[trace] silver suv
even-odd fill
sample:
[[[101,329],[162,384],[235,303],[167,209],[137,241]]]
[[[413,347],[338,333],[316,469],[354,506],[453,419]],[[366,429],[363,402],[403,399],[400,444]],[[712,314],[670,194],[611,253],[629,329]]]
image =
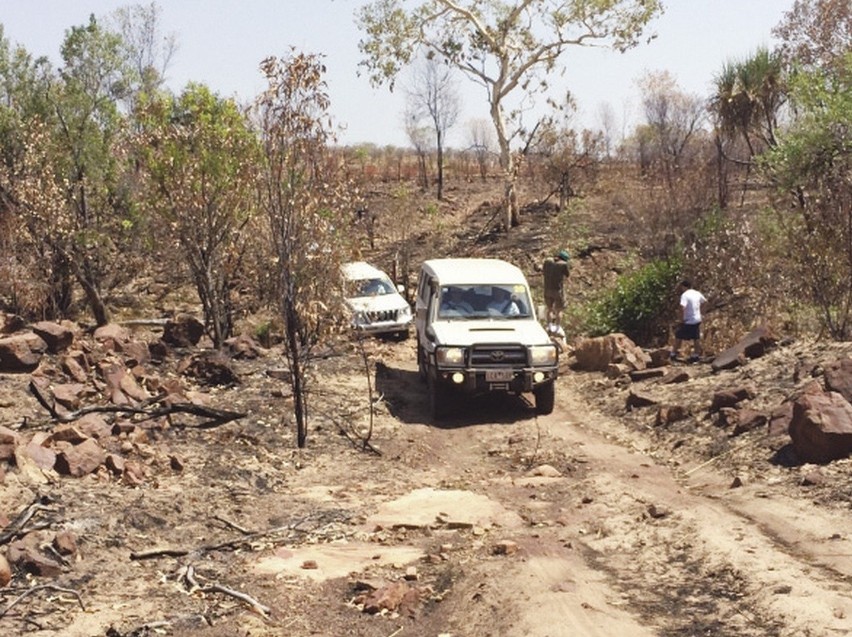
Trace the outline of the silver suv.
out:
[[[417,334],[417,358],[420,375],[427,382],[432,416],[435,420],[448,414],[448,393],[453,391],[473,394],[497,391],[513,393],[533,392],[536,410],[540,414],[550,414],[554,408],[555,382],[558,371],[558,350],[536,318],[526,279],[519,268],[500,259],[458,258],[429,260],[423,263],[419,277],[415,309],[415,326]]]

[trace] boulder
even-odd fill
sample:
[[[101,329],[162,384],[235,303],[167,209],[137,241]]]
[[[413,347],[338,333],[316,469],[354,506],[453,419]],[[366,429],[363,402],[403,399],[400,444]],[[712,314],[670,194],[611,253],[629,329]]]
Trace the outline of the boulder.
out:
[[[130,332],[125,328],[117,324],[109,324],[98,327],[95,331],[94,336],[95,340],[99,342],[104,349],[115,351],[121,351],[122,345],[126,343],[130,340]]]
[[[168,321],[164,327],[164,332],[162,340],[169,345],[180,347],[191,347],[197,345],[205,331],[204,324],[194,317],[188,314],[178,314],[175,318]]]
[[[76,477],[80,477],[96,470],[106,459],[106,452],[95,440],[90,438],[79,444],[65,449],[57,454],[55,468],[61,474]]]
[[[714,394],[709,411],[712,413],[726,407],[733,407],[744,400],[753,399],[756,395],[756,389],[752,386],[742,386],[734,389],[719,391]]]
[[[601,337],[582,339],[576,343],[574,353],[577,363],[575,368],[585,371],[606,371],[609,365],[619,363],[628,365],[631,370],[641,370],[647,368],[652,359],[626,335],[619,333],[615,333]]]
[[[634,370],[629,373],[631,380],[635,382],[640,382],[646,380],[663,377],[666,373],[665,369],[657,367],[659,368],[651,368],[640,370]]]
[[[685,407],[681,405],[662,405],[658,410],[656,417],[656,426],[663,426],[686,419],[689,415],[689,410]]]
[[[848,357],[830,363],[825,366],[824,375],[826,389],[841,394],[848,401],[852,404],[852,358]]]
[[[747,360],[761,357],[778,341],[767,326],[762,326],[753,330],[733,346],[717,355],[711,363],[711,368],[715,371],[734,368],[744,364]]]
[[[202,353],[190,357],[179,364],[177,369],[178,373],[195,379],[198,383],[209,386],[229,386],[239,384],[239,378],[229,359],[221,353],[216,351]]]
[[[56,354],[65,350],[73,343],[74,337],[73,331],[68,327],[49,321],[44,321],[36,323],[32,327],[32,331],[44,340],[50,353]]]
[[[823,464],[849,456],[852,452],[852,405],[841,394],[834,392],[827,392],[822,394],[806,394],[798,398],[793,405],[793,413],[789,428],[789,433],[792,440],[793,448],[799,460],[810,463]]]
[[[34,371],[38,366],[43,353],[47,350],[47,345],[42,338],[32,332],[0,339],[0,373],[28,373]]]
[[[224,342],[225,349],[233,359],[255,359],[261,356],[261,351],[256,342],[249,335],[241,335],[236,337],[228,339]]]

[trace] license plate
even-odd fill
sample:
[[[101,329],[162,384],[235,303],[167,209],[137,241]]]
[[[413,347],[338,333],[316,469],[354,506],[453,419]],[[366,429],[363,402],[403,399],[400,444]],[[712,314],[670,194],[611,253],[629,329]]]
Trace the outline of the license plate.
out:
[[[512,370],[490,370],[485,372],[485,378],[486,382],[504,382],[511,381],[514,375]]]

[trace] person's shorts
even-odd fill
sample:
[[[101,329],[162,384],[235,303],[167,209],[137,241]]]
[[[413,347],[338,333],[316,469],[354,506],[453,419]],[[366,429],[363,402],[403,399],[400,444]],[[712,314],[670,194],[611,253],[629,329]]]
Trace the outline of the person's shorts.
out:
[[[545,294],[545,303],[548,308],[552,310],[562,310],[564,307],[564,300],[560,295],[555,295]]]
[[[682,340],[700,340],[700,323],[692,324],[681,323],[675,330],[675,338]]]

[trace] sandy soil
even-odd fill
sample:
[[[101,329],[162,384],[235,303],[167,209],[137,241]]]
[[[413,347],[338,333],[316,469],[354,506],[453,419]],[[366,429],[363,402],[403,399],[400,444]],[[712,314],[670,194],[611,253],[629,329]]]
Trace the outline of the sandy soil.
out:
[[[51,637],[174,635],[269,637],[287,635],[578,637],[619,635],[852,636],[852,518],[848,496],[850,460],[823,469],[827,483],[807,488],[800,478],[814,467],[786,467],[771,463],[773,445],[763,432],[752,432],[707,460],[711,425],[696,418],[664,433],[647,424],[648,415],[623,413],[624,387],[597,375],[566,371],[559,381],[554,414],[536,418],[529,402],[513,396],[457,401],[454,417],[438,425],[429,423],[425,390],[418,379],[412,341],[367,343],[378,395],[367,451],[362,443],[370,424],[366,384],[357,352],[343,347],[323,363],[321,391],[306,450],[296,450],[287,420],[288,392],[265,372],[281,366],[280,351],[239,365],[243,386],[213,393],[213,404],[245,410],[249,416],[214,429],[197,429],[188,421],[152,429],[126,453],[148,468],[144,483],[130,486],[102,471],[79,480],[8,467],[0,492],[0,512],[10,520],[38,497],[48,499],[38,518],[46,527],[31,533],[43,547],[61,530],[73,531],[79,548],[54,579],[18,573],[0,597],[0,634]],[[30,412],[33,426],[48,426],[26,392],[26,377],[2,376],[2,422]],[[665,391],[701,397],[725,380],[696,365],[694,381]],[[749,374],[774,373],[780,358],[754,363]],[[381,594],[387,609],[367,612]]]

